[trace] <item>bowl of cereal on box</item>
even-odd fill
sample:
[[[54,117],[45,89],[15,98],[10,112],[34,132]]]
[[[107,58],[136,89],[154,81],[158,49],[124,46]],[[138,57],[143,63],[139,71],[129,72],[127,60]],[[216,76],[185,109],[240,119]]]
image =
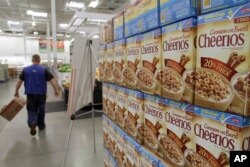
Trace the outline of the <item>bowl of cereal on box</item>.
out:
[[[137,77],[139,81],[140,85],[142,89],[147,91],[150,92],[154,90],[156,86],[156,83],[153,72],[148,68],[144,67],[141,67],[143,68],[139,68],[141,69],[137,71]]]
[[[162,91],[162,95],[165,97],[171,98],[175,100],[181,100],[184,90],[184,84],[181,75],[174,70],[170,68],[166,67],[165,68],[159,71],[156,76],[157,80],[161,85]]]
[[[137,84],[137,79],[135,71],[131,68],[127,67],[129,68],[125,68],[123,71],[123,74],[126,80],[126,83],[130,86],[128,87],[132,87],[135,88]]]
[[[195,88],[195,100],[197,104],[201,103],[210,108],[217,110],[225,111],[229,106],[234,96],[231,86],[229,82],[225,77],[218,73],[212,70],[203,68],[199,68],[201,69],[197,69],[195,79],[196,77]]]
[[[233,106],[237,106],[240,109],[238,114],[243,114],[242,112],[245,106],[246,101],[248,104],[250,100],[250,74],[240,74],[236,76],[235,76],[232,81],[232,87],[235,95],[233,100],[232,103]],[[250,114],[244,113],[245,115],[249,115]]]
[[[155,151],[157,151],[158,147],[158,141],[157,137],[149,127],[145,125],[144,128],[144,144],[148,146],[154,150]]]
[[[163,157],[168,160],[176,167],[183,167],[185,165],[185,161],[184,156],[182,151],[173,140],[169,138],[169,137],[165,135],[161,135],[160,137],[159,135],[159,150],[163,153]]]

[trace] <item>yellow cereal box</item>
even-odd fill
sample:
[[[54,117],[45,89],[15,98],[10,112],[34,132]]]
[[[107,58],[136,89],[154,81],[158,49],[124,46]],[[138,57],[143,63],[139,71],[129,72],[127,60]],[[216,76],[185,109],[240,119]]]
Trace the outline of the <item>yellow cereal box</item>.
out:
[[[231,112],[247,116],[250,115],[250,111],[246,108],[249,103],[249,97],[247,97],[249,90],[249,84],[247,83],[249,70],[250,38],[250,2],[248,4],[201,16],[198,19],[197,50],[197,63],[195,93],[195,104],[217,110]]]

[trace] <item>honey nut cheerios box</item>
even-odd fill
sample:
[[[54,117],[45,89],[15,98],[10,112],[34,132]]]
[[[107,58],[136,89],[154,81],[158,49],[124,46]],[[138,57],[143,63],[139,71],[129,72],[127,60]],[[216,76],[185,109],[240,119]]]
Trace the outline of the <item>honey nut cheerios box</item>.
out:
[[[107,110],[109,98],[109,86],[108,85],[110,84],[106,83],[103,83],[102,88],[102,96],[103,110],[104,114],[108,115],[108,110]]]
[[[141,53],[140,68],[137,72],[137,77],[141,90],[147,93],[152,94],[160,95],[161,93],[161,87],[155,76],[156,73],[161,70],[161,57],[162,59],[161,50],[161,29],[156,29],[143,34],[142,33],[141,49]]]
[[[126,148],[126,138],[127,134],[121,129],[117,126],[116,127],[116,145],[115,158],[117,162],[119,167],[123,167],[123,165],[126,159],[127,159]]]
[[[100,80],[103,81],[105,81],[105,72],[104,74],[106,63],[106,59],[107,49],[107,45],[103,44],[104,45],[100,45],[99,50],[98,59],[99,65],[98,69],[99,69]]]
[[[138,70],[139,68],[140,70],[140,62],[141,54],[140,50],[141,44],[141,35],[137,35],[126,39],[126,67],[122,74],[124,75],[126,82],[126,87],[133,89],[137,89],[140,90],[140,88],[138,80],[136,74]]]
[[[107,115],[110,119],[115,120],[115,112],[117,105],[117,86],[112,84],[108,84],[108,92],[109,90],[108,96],[108,100],[106,109]]]
[[[249,72],[250,56],[249,58],[250,50],[250,3],[244,5],[204,15],[198,17],[197,49],[196,75],[195,94],[195,104],[201,106],[216,110],[236,113],[242,115],[249,116],[250,112],[247,106],[249,103],[249,96],[250,88],[248,80],[249,78]]]
[[[125,86],[126,84],[125,79],[123,75],[123,71],[125,70],[125,60],[126,46],[125,39],[123,39],[114,42],[114,54],[113,67],[113,71],[114,83],[118,84],[116,85]]]
[[[124,128],[125,124],[125,114],[127,111],[127,99],[126,88],[118,86],[117,85],[116,91],[117,89],[116,94],[117,92],[116,96],[116,100],[115,117],[115,123],[122,128]]]
[[[193,104],[194,96],[194,92],[195,80],[194,76],[195,72],[196,54],[196,47],[195,42],[197,30],[197,21],[194,17],[186,20],[169,25],[162,28],[162,70],[158,72],[156,78],[161,84],[161,96],[175,100],[188,102]]]
[[[134,140],[134,139],[127,135],[125,141],[126,139],[126,154],[127,158],[124,163],[124,165],[125,167],[130,166],[137,166],[139,167],[140,157],[139,151],[141,147],[141,145]]]
[[[186,151],[185,156],[188,166],[192,167],[196,167],[197,162],[205,167],[230,167],[230,151],[250,150],[250,120],[249,118],[222,112],[215,111],[199,107],[195,107],[195,114],[193,134],[193,138],[195,142],[195,146],[194,151]]]
[[[164,105],[161,100],[162,98],[158,96],[153,96],[148,94],[144,94],[144,103],[143,107],[144,115],[144,146],[146,147],[154,153],[157,154],[162,157],[162,155],[159,151],[158,153],[159,145],[159,137],[166,134],[165,116]]]
[[[201,10],[202,14],[210,12],[213,12],[218,10],[222,10],[226,8],[230,8],[230,7],[242,5],[246,3],[250,2],[250,0],[201,0]]]
[[[113,28],[114,32],[114,38],[115,42],[117,40],[123,39],[124,37],[124,12],[122,12],[118,14],[113,18],[114,30]]]
[[[105,72],[104,70],[105,76],[105,81],[110,83],[114,83],[113,69],[115,52],[114,51],[114,43],[111,43],[107,44],[107,53],[106,57]]]
[[[127,133],[135,139],[138,143],[142,144],[143,142],[143,131],[144,117],[144,113],[142,108],[143,106],[143,101],[144,95],[142,92],[134,90],[128,89],[126,89],[127,99],[127,111],[125,114],[125,124],[124,128]]]
[[[160,19],[161,25],[171,24],[172,23],[188,18],[197,16],[198,8],[198,1],[200,0],[177,0],[179,1],[173,0],[160,0]]]
[[[193,149],[195,145],[193,138],[193,132],[194,110],[194,106],[190,104],[176,101],[168,99],[162,99],[165,105],[164,109],[165,113],[164,120],[165,118],[166,133],[160,136],[159,139],[159,146],[158,150],[160,151],[163,156],[162,156],[166,163],[167,163],[172,166],[181,167],[185,166],[185,159],[184,154],[186,150],[193,150]]]

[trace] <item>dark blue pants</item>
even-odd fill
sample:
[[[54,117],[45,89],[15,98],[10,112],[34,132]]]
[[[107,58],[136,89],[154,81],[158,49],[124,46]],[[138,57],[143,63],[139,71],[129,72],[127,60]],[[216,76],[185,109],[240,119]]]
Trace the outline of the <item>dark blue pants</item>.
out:
[[[46,95],[27,95],[27,101],[28,119],[28,125],[31,126],[32,124],[36,124],[39,128],[44,128],[45,126],[45,111]]]

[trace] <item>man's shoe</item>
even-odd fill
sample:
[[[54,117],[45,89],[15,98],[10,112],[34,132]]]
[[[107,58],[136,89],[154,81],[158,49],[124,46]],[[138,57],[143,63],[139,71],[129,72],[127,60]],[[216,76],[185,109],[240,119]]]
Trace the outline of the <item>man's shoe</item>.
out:
[[[42,131],[46,129],[46,126],[42,127],[39,127],[39,131]]]
[[[30,128],[30,133],[32,136],[36,135],[36,124],[32,124]]]

